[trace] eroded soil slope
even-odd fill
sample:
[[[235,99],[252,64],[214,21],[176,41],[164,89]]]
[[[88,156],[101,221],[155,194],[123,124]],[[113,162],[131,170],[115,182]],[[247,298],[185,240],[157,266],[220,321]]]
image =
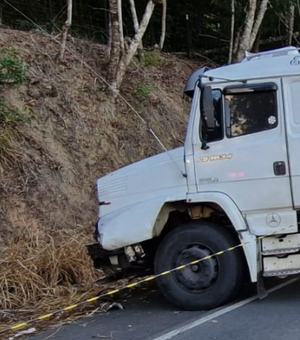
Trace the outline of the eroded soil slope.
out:
[[[8,82],[0,82],[0,104],[11,110],[18,123],[11,129],[11,122],[2,121],[0,141],[0,243],[1,247],[0,300],[0,309],[29,308],[36,311],[49,309],[82,299],[82,294],[94,294],[93,287],[96,275],[82,245],[90,241],[97,215],[97,204],[95,192],[95,180],[100,176],[120,167],[162,151],[145,126],[120,96],[115,104],[107,96],[104,83],[107,67],[105,47],[80,40],[70,39],[64,60],[60,63],[55,62],[60,46],[49,37],[37,32],[25,32],[0,29],[0,55],[11,55],[19,60],[24,66],[26,76],[21,85],[14,85]],[[134,62],[128,72],[120,94],[147,122],[169,149],[183,144],[190,102],[183,98],[183,89],[188,76],[198,65],[193,62],[154,52],[147,52],[143,63]],[[19,122],[19,116],[27,118]]]
[[[54,61],[59,49],[58,45],[49,38],[41,34],[7,30],[0,30],[0,49],[14,49],[24,63],[27,70],[26,80],[21,86],[15,87],[2,83],[0,91],[1,100],[18,109],[21,113],[30,111],[35,116],[30,122],[18,127],[20,134],[19,141],[15,143],[14,149],[17,155],[17,161],[14,166],[2,169],[0,186],[1,194],[1,243],[6,242],[9,236],[18,234],[19,230],[28,227],[41,232],[61,228],[71,228],[75,233],[78,228],[89,227],[95,222],[97,211],[94,188],[96,178],[117,168],[162,151],[131,109],[119,98],[116,107],[110,103],[104,91],[104,85],[97,75],[105,78],[106,66],[104,47],[77,40],[69,43],[72,53],[67,52],[63,63],[57,65]],[[169,148],[179,145],[183,142],[188,114],[189,105],[182,97],[185,81],[195,67],[191,62],[181,61],[170,56],[149,53],[144,66],[135,62],[127,75],[121,93],[146,120]],[[92,69],[87,69],[86,62]]]

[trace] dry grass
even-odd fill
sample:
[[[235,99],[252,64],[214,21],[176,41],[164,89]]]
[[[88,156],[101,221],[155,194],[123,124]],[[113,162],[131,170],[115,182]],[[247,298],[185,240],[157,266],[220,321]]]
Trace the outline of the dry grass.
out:
[[[88,256],[82,242],[86,238],[83,233],[72,233],[69,231],[61,231],[52,236],[46,234],[42,234],[36,230],[32,230],[25,228],[19,235],[12,240],[12,245],[2,250],[0,264],[1,268],[0,281],[0,310],[25,310],[34,311],[35,314],[43,313],[79,301],[85,297],[96,293],[94,283],[97,277],[92,265],[91,261]],[[100,288],[98,285],[97,289],[99,292]]]
[[[5,330],[14,325],[36,318],[40,316],[86,300],[122,286],[128,283],[128,279],[124,279],[111,281],[106,279],[114,273],[109,271],[107,277],[104,271],[94,269],[91,261],[86,252],[84,242],[88,240],[85,232],[58,231],[51,236],[29,228],[25,229],[11,240],[12,245],[0,251],[0,264],[1,268],[0,279],[0,331]],[[60,313],[46,320],[31,325],[39,330],[63,324],[67,322],[72,322],[84,316],[92,316],[96,313],[108,311],[113,305],[109,299],[90,304],[85,304],[69,312]],[[4,334],[15,335],[15,331]],[[117,303],[118,308],[123,307]],[[108,282],[104,283],[103,279]]]
[[[22,156],[17,150],[14,146],[16,139],[17,141],[20,137],[18,129],[7,127],[5,128],[0,128],[0,167],[10,168],[14,165],[18,163],[22,157]]]

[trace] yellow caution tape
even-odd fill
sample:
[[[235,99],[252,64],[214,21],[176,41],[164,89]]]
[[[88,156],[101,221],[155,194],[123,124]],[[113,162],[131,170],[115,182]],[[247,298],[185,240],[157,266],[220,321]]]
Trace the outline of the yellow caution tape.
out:
[[[64,312],[69,311],[82,306],[86,304],[94,302],[100,300],[101,298],[113,295],[121,291],[135,287],[143,283],[148,282],[154,280],[159,277],[168,275],[176,271],[182,270],[191,265],[197,264],[203,261],[211,259],[216,256],[220,256],[228,252],[233,251],[238,248],[243,247],[251,242],[252,241],[241,243],[235,246],[229,248],[225,250],[216,252],[216,253],[206,256],[200,259],[194,260],[184,265],[181,265],[167,271],[154,275],[149,276],[136,282],[123,286],[118,289],[115,289],[108,292],[92,298],[90,298],[79,303],[75,304],[69,306],[55,311],[51,313],[48,313],[33,319],[15,325],[9,328],[0,331],[0,335],[1,335],[10,331],[15,331],[30,325],[39,321],[45,320],[53,316]],[[255,241],[260,240],[273,235],[278,234],[278,231],[266,235],[257,237]],[[283,228],[279,231],[283,231],[287,229]]]

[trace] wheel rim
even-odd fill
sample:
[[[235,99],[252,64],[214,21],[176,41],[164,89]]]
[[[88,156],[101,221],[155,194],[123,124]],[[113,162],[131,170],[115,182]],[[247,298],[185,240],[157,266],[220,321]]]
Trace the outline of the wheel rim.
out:
[[[197,292],[205,290],[210,289],[217,280],[219,268],[217,259],[214,256],[213,258],[199,262],[200,263],[194,265],[190,265],[186,267],[182,270],[175,272],[178,281],[186,290]],[[195,260],[203,258],[212,254],[213,253],[211,249],[204,245],[197,245],[199,244],[186,247],[179,252],[175,260],[175,267],[179,266],[184,265]]]

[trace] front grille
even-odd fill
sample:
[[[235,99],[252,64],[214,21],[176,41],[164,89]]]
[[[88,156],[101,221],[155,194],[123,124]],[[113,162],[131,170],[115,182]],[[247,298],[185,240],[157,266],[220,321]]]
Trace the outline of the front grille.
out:
[[[100,184],[100,182],[97,186],[98,196],[103,198],[109,196],[116,196],[126,192],[127,188],[127,182],[126,178],[119,178],[121,179],[112,180],[105,184]]]

